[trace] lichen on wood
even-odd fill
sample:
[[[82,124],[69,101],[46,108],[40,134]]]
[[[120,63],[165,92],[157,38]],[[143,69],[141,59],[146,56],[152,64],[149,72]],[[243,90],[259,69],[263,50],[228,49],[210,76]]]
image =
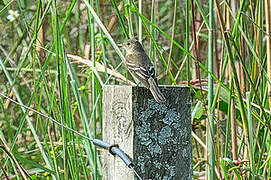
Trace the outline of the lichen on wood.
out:
[[[191,139],[191,131],[190,100],[189,89],[184,87],[164,87],[160,88],[167,99],[166,103],[158,103],[152,98],[150,93],[145,89],[141,87],[135,87],[133,90],[133,111],[134,133],[134,161],[136,166],[136,170],[140,173],[143,179],[192,179]]]

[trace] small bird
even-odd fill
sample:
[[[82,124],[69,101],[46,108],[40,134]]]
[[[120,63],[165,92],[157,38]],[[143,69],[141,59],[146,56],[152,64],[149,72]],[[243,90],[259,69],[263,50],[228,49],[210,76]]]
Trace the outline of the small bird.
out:
[[[141,45],[141,43],[134,38],[127,40],[123,43],[118,46],[125,48],[126,52],[127,53],[125,58],[126,60],[126,64],[128,68],[129,71],[133,73],[138,80],[143,83],[144,86],[150,90],[155,100],[160,103],[160,102],[164,102],[167,100],[166,99],[159,89],[154,67],[151,61]]]

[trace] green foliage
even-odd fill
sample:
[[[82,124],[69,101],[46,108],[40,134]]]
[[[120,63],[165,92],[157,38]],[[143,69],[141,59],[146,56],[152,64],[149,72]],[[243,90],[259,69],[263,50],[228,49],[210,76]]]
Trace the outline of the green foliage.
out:
[[[196,107],[193,122],[194,139],[193,150],[193,171],[203,173],[193,178],[201,178],[208,171],[217,179],[267,179],[271,177],[270,154],[270,108],[268,92],[268,86],[271,82],[268,76],[268,59],[266,40],[271,35],[266,35],[266,20],[263,1],[244,1],[227,4],[225,0],[217,3],[213,0],[201,2],[197,0],[193,1],[177,1],[176,14],[173,12],[175,1],[143,1],[142,13],[139,11],[138,2],[133,0],[115,1],[84,0],[62,1],[51,0],[47,1],[33,1],[29,0],[11,1],[0,1],[0,92],[23,104],[44,113],[61,123],[89,137],[102,138],[102,87],[108,84],[133,84],[133,78],[123,64],[125,60],[121,50],[115,45],[121,43],[129,36],[136,36],[141,39],[144,46],[156,66],[159,83],[165,85],[186,84],[191,88],[192,100],[192,111]],[[25,109],[0,96],[0,145],[9,151],[33,179],[102,179],[102,167],[99,150],[91,143],[52,122],[46,118]],[[0,178],[6,174],[15,179],[22,179],[17,163],[6,152],[0,149],[0,162],[3,167],[0,171]],[[233,159],[233,138],[237,143],[237,159]],[[227,19],[222,15],[229,12],[230,27],[226,27]],[[205,155],[205,146],[209,147],[209,160]],[[199,38],[197,42],[197,51],[195,47],[195,38]],[[237,133],[233,135],[231,130],[235,128]],[[229,125],[234,121],[235,127]],[[245,93],[250,91],[248,98]],[[200,106],[195,105],[201,100]],[[208,164],[214,165],[207,169]]]

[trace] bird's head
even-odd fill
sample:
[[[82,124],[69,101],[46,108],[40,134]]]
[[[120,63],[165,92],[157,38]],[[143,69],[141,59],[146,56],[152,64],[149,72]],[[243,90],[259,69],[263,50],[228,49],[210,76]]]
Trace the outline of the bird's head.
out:
[[[137,53],[142,51],[142,50],[144,51],[142,46],[139,41],[134,38],[124,41],[122,44],[119,44],[119,47],[125,48],[125,49],[127,53],[128,54]]]

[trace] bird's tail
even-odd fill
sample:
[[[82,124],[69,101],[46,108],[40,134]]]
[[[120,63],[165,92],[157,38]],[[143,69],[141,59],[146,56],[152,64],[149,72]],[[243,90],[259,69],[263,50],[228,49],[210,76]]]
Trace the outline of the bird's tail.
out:
[[[152,78],[149,78],[148,81],[150,86],[149,87],[150,90],[155,100],[160,103],[163,102],[167,101],[166,100],[166,99],[159,89],[157,82]]]

